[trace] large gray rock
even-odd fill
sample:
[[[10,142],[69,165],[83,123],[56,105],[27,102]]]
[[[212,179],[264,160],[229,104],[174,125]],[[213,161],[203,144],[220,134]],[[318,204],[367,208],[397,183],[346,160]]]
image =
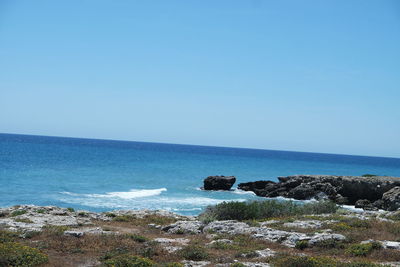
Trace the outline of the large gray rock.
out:
[[[210,176],[205,179],[204,180],[204,185],[203,189],[206,190],[230,190],[233,185],[236,181],[236,178],[233,176]]]
[[[394,211],[399,209],[400,207],[400,186],[397,186],[388,191],[383,194],[382,201],[382,208],[383,208],[390,211]]]

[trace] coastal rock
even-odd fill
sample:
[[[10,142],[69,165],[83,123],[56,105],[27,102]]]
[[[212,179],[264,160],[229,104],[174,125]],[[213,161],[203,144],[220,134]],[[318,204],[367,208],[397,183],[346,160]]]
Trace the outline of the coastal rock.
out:
[[[339,240],[344,240],[345,236],[339,234],[329,233],[317,233],[309,235],[302,233],[279,230],[274,229],[265,227],[252,227],[243,222],[239,222],[232,220],[226,221],[215,221],[210,223],[204,227],[203,231],[208,232],[221,233],[233,235],[242,234],[249,234],[253,237],[273,242],[278,242],[286,246],[291,247],[295,247],[297,242],[301,240],[308,240],[310,247],[322,241],[330,239]]]
[[[315,233],[308,242],[309,247],[310,246],[313,246],[324,241],[329,240],[343,241],[346,239],[345,236],[341,235],[341,234],[323,233]]]
[[[399,209],[400,207],[400,186],[396,186],[398,187],[395,187],[383,194],[382,201],[382,208],[383,208],[390,211],[394,211]]]
[[[279,196],[301,200],[312,199],[329,199],[337,203],[342,204],[354,205],[358,201],[358,205],[366,209],[375,209],[381,207],[392,210],[400,208],[400,178],[382,176],[370,177],[348,176],[316,175],[294,175],[296,176],[278,177],[279,182],[277,183],[270,181],[258,181],[238,184],[238,188],[245,191],[253,191],[257,196],[268,197],[275,197]],[[392,189],[398,186],[399,189]],[[382,197],[387,193],[385,198]]]
[[[324,224],[324,222],[317,220],[309,220],[303,221],[297,220],[293,222],[288,222],[283,224],[284,227],[289,227],[306,229],[315,228],[319,228],[323,226]]]
[[[267,249],[261,250],[256,250],[251,252],[240,254],[240,257],[249,258],[263,258],[272,257],[276,255],[276,252],[268,248]]]
[[[201,233],[201,230],[204,225],[202,222],[198,221],[177,221],[176,223],[163,227],[162,230],[167,232],[171,234],[188,234],[186,233],[192,234],[196,234]]]
[[[233,176],[210,176],[205,179],[204,180],[204,185],[203,189],[206,190],[230,190],[233,185],[236,181],[236,178]]]

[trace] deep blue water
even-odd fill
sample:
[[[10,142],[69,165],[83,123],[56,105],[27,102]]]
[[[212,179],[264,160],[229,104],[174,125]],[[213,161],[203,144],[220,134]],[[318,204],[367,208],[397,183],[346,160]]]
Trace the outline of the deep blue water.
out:
[[[19,204],[52,205],[97,211],[103,211],[115,209],[139,209],[143,208],[171,210],[183,214],[198,214],[205,206],[227,200],[259,199],[254,195],[236,190],[229,192],[207,192],[199,190],[204,178],[210,175],[235,175],[238,179],[237,183],[262,179],[276,180],[277,176],[304,174],[361,175],[367,173],[395,176],[400,176],[400,159],[390,158],[278,151],[150,143],[84,139],[4,134],[0,134],[0,206],[7,206]]]

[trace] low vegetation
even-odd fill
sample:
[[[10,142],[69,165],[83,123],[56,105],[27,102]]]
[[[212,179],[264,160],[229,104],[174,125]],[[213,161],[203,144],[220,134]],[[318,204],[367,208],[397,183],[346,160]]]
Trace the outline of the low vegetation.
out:
[[[366,261],[362,261],[348,262],[341,261],[331,258],[327,257],[297,256],[281,256],[274,259],[272,263],[274,267],[289,267],[287,266],[294,267],[381,267],[385,266],[389,267],[389,265],[378,264]]]
[[[296,203],[291,201],[265,200],[267,201],[236,202],[238,201],[228,202],[223,202],[214,206],[210,206],[199,217],[206,221],[217,220],[257,220],[280,217],[284,217],[298,215],[332,213],[337,212],[338,206],[332,202],[328,201],[314,202],[303,204]]]
[[[48,256],[40,252],[38,249],[23,245],[19,243],[15,242],[7,242],[3,243],[0,243],[0,266],[5,266],[26,267],[37,266],[44,263],[48,262]]]

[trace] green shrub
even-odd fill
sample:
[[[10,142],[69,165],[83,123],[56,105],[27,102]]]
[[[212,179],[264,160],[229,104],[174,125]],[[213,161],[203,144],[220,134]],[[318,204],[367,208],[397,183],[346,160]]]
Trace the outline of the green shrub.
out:
[[[343,241],[332,239],[325,239],[327,240],[323,240],[315,244],[316,247],[325,248],[331,248],[344,249],[345,247],[345,245]]]
[[[105,261],[104,263],[106,266],[115,267],[150,267],[155,266],[155,263],[149,259],[131,255],[122,254],[111,259]]]
[[[66,209],[70,212],[74,212],[76,210],[73,208],[69,207]]]
[[[28,212],[25,210],[16,210],[12,212],[11,215],[13,217],[25,214],[26,213]]]
[[[329,258],[321,257],[298,256],[285,256],[283,257],[277,257],[279,258],[273,260],[273,266],[276,267],[289,267],[287,266],[294,267],[335,267],[337,266],[335,261]]]
[[[305,204],[290,202],[292,201],[285,201],[267,200],[265,201],[237,202],[238,201],[227,202],[223,202],[214,206],[210,206],[200,215],[200,219],[205,218],[214,218],[217,220],[253,220],[264,219],[273,217],[277,217],[299,215],[312,214],[333,213],[338,209],[337,205],[329,201],[314,202]]]
[[[39,209],[35,211],[37,212],[36,213],[42,214],[46,212],[45,211],[44,209]]]
[[[138,250],[137,248],[137,254],[138,254],[144,257],[150,258],[156,255],[157,253],[156,247],[159,244],[156,244],[156,246],[152,246],[151,245],[139,248]]]
[[[37,266],[44,263],[48,262],[48,257],[37,249],[22,245],[22,244],[14,242],[7,242],[5,243],[0,243],[0,266],[5,266],[26,267]]]
[[[227,243],[219,241],[214,242],[211,246],[211,248],[222,250],[231,249],[234,247],[232,244]]]
[[[14,232],[4,230],[0,230],[0,243],[8,242],[12,242],[16,240],[18,238],[18,234]]]
[[[363,174],[362,177],[375,177],[379,175],[371,174]]]
[[[238,263],[234,263],[229,266],[231,267],[245,267],[247,266],[242,263],[236,262]]]
[[[299,240],[301,241],[297,241],[295,245],[296,248],[302,250],[308,247],[308,241],[306,240]]]
[[[374,248],[373,244],[371,243],[367,243],[365,244],[355,244],[351,245],[346,249],[346,253],[347,253],[353,256],[366,256],[370,253],[371,253]]]
[[[205,248],[197,245],[190,245],[184,248],[179,251],[180,256],[187,260],[199,261],[208,259],[209,257],[208,253],[206,252]]]
[[[321,257],[299,256],[282,256],[274,258],[272,261],[274,267],[385,267],[389,267],[388,265],[384,265],[373,263],[367,261],[347,262],[341,262],[331,258],[325,257]]]
[[[111,259],[120,255],[129,253],[129,249],[125,247],[119,247],[108,251],[103,255],[100,258],[101,261],[103,261]]]

